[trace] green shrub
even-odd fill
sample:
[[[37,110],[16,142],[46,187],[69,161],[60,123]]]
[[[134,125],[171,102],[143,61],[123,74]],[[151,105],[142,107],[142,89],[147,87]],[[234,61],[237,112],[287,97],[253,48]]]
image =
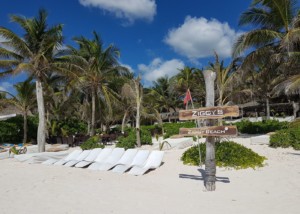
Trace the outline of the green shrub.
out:
[[[135,136],[131,134],[132,135],[128,135],[127,137],[122,136],[118,138],[118,144],[117,142],[116,147],[118,147],[126,149],[135,148],[136,144],[136,138]]]
[[[266,120],[255,122],[251,122],[248,120],[242,120],[242,121],[235,123],[239,132],[243,133],[252,134],[264,134],[269,132],[273,132],[279,130],[284,129],[288,127],[288,122],[280,122],[277,120]]]
[[[280,130],[270,136],[270,147],[276,148],[279,147],[285,148],[289,147],[293,147],[296,150],[300,150],[300,127],[298,126],[294,127],[293,125],[293,128],[283,129],[285,130]]]
[[[164,123],[163,126],[165,134],[164,134],[163,138],[165,139],[171,137],[171,136],[179,134],[179,129],[182,128],[192,128],[196,127],[196,126],[195,122],[186,122],[182,123]]]
[[[16,142],[16,143],[21,142],[21,141],[18,136],[19,134],[19,129],[17,125],[13,123],[11,123],[4,121],[0,121],[0,137],[1,143],[5,143]]]
[[[10,118],[5,121],[0,121],[0,142],[15,143],[21,143],[23,139],[23,118],[22,114],[12,118]],[[28,130],[27,137],[28,135],[28,141],[31,139],[36,139],[37,137],[38,117],[36,116],[28,116],[27,124],[28,128]]]
[[[295,120],[289,124],[289,128],[296,128],[296,127],[300,128],[300,118]]]
[[[104,148],[104,145],[98,142],[102,141],[101,140],[99,136],[95,136],[91,137],[86,141],[80,145],[81,149],[84,150],[88,150],[98,148]]]
[[[136,145],[136,132],[134,128],[128,128],[124,131],[129,134],[126,137],[122,136],[118,138],[118,142],[116,145],[117,147],[126,148],[124,149],[134,148]],[[144,145],[152,145],[152,137],[150,132],[147,127],[143,127],[142,125],[141,130],[141,144]]]
[[[50,125],[49,123],[49,132],[51,136],[67,136],[77,134],[83,134],[87,132],[87,125],[85,122],[75,119],[69,118],[71,119],[62,120],[56,121],[58,120],[52,120]]]
[[[162,134],[162,127],[157,124],[153,125],[149,125],[145,126],[146,125],[142,126],[141,125],[141,129],[143,129],[149,131],[152,137],[156,136],[157,134],[160,135]]]
[[[262,167],[263,163],[266,158],[257,154],[250,149],[232,141],[226,141],[222,142],[216,142],[216,162],[217,166],[224,167],[232,167],[236,169],[242,169],[249,168]],[[184,164],[193,165],[199,165],[200,158],[199,155],[199,146],[194,146],[183,153],[181,159]],[[205,162],[205,158],[206,148],[205,144],[200,144],[200,148],[202,160],[202,162]]]

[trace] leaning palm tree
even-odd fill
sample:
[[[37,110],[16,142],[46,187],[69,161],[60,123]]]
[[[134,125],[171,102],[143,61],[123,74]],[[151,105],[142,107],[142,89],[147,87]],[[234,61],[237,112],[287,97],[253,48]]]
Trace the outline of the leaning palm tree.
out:
[[[16,74],[25,71],[36,80],[36,92],[38,108],[39,118],[38,135],[37,139],[39,152],[45,151],[45,134],[46,130],[45,121],[45,110],[43,92],[43,84],[45,73],[55,70],[54,61],[54,54],[60,46],[62,42],[62,26],[61,24],[50,27],[47,24],[47,14],[45,10],[40,10],[38,16],[34,18],[27,18],[22,16],[12,15],[11,17],[11,21],[16,23],[21,27],[24,32],[23,38],[21,37],[14,32],[4,27],[0,27],[0,35],[5,38],[5,42],[1,42],[0,53],[0,67],[3,71],[0,73],[0,77],[12,74]]]
[[[60,58],[62,64],[62,68],[67,69],[71,72],[75,72],[77,76],[74,80],[77,84],[78,88],[81,88],[82,90],[91,94],[92,107],[91,120],[91,128],[90,135],[95,135],[96,108],[96,103],[97,95],[99,99],[105,99],[108,105],[107,106],[111,106],[111,102],[119,95],[109,87],[111,82],[116,78],[122,74],[122,72],[126,72],[128,70],[124,67],[120,66],[118,60],[120,53],[118,49],[112,44],[105,49],[99,35],[95,32],[93,32],[94,38],[91,40],[81,36],[73,39],[79,45],[79,49],[69,47],[71,53],[67,55]],[[64,67],[65,63],[69,63],[68,68]]]
[[[16,107],[22,112],[23,116],[23,144],[27,143],[27,122],[28,112],[36,105],[35,92],[35,84],[31,82],[31,79],[19,83],[13,86],[16,90],[17,94],[15,95],[12,94],[8,92],[2,92],[7,94],[12,98],[6,98],[0,99],[0,103],[3,103],[12,105]]]

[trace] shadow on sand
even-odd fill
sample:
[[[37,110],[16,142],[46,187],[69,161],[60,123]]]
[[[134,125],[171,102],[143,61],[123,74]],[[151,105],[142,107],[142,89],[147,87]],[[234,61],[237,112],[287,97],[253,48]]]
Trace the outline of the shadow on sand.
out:
[[[294,153],[290,152],[287,154],[295,155],[299,155],[300,157],[300,153]]]
[[[201,175],[191,175],[183,174],[179,174],[179,178],[185,179],[200,180],[205,181],[205,170],[203,169],[198,169],[198,171],[199,171]],[[216,182],[229,183],[230,183],[230,181],[228,177],[220,177],[216,176]]]

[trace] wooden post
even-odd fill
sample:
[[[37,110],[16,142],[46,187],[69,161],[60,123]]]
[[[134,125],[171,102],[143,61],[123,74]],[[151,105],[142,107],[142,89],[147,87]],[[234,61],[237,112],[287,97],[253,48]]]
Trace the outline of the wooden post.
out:
[[[204,185],[205,185],[207,191],[214,191],[216,188],[215,184],[216,178],[216,171],[215,150],[215,137],[210,136],[206,138],[206,152],[205,169],[205,173],[206,173]],[[206,107],[210,107],[214,106],[215,99],[214,82],[216,78],[216,73],[210,70],[207,70],[203,71],[205,81],[206,91]],[[214,124],[214,120],[209,118],[206,122],[206,126],[213,126]]]

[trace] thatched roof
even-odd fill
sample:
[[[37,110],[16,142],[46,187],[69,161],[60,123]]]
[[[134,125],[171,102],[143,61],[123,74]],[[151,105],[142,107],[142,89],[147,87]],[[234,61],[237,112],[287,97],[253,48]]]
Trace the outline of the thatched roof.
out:
[[[12,114],[16,114],[18,115],[23,113],[16,107],[12,105],[8,105],[4,107],[0,110],[0,116],[8,115]]]

